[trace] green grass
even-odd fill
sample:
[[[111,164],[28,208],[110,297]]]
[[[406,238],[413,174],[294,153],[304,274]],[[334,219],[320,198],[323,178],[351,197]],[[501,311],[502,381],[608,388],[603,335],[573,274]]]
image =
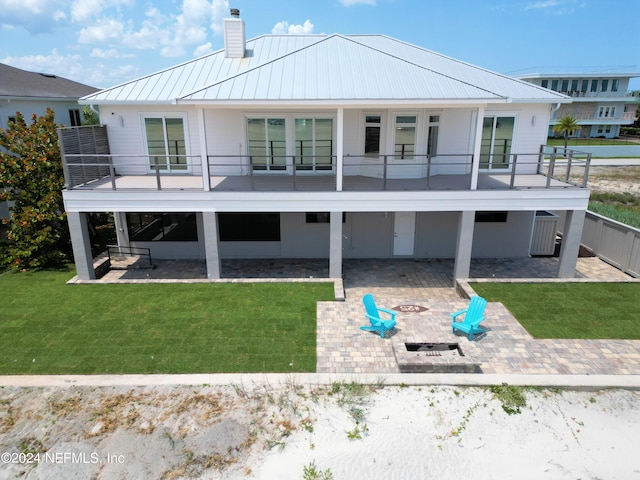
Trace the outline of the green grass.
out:
[[[638,142],[617,139],[595,138],[582,138],[578,139],[574,138],[569,138],[567,144],[568,147],[594,145],[613,145],[617,146],[632,145],[638,145]],[[545,145],[554,146],[560,146],[564,147],[564,138],[548,138]]]
[[[41,271],[0,275],[0,291],[4,292],[0,308],[0,374],[73,374],[250,372],[314,372],[316,363],[316,300],[334,300],[333,283],[289,283],[65,285],[73,271]]]
[[[589,204],[589,210],[636,228],[640,228],[640,197],[627,193],[591,193]]]
[[[501,302],[534,338],[619,339],[640,339],[640,311],[638,307],[638,299],[640,295],[640,284],[632,283],[534,283],[530,284],[510,283],[473,283],[472,287],[480,295],[491,301]]]

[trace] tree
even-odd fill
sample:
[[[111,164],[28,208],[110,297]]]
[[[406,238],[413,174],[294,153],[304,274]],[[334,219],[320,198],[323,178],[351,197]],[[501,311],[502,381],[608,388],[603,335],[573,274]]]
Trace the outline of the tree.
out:
[[[40,117],[33,115],[31,123],[27,124],[21,114],[17,112],[15,122],[10,122],[6,130],[0,129],[0,201],[6,200],[15,202],[10,218],[1,221],[10,227],[7,234],[8,243],[3,261],[13,269],[20,270],[31,268],[40,268],[58,265],[67,261],[70,241],[61,192],[64,187],[64,181],[61,157],[53,111],[48,108],[46,114]]]
[[[98,113],[89,106],[87,105],[82,107],[82,111],[84,118],[83,125],[98,125],[100,124]]]
[[[564,137],[564,147],[566,151],[568,144],[568,137],[571,132],[579,128],[578,122],[576,118],[571,116],[565,116],[559,119],[559,123],[553,126],[554,133],[562,134]]]

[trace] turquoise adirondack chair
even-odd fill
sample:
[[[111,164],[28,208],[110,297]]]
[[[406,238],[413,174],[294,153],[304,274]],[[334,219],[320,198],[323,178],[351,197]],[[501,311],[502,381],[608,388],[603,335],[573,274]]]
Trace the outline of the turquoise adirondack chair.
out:
[[[452,332],[455,333],[456,329],[468,334],[469,341],[473,341],[473,335],[486,332],[487,330],[478,326],[484,319],[484,312],[487,302],[485,299],[479,296],[473,296],[470,300],[468,308],[464,310],[450,314],[452,318]],[[465,315],[462,321],[458,321],[457,316]]]
[[[366,311],[365,315],[370,321],[370,325],[362,326],[361,325],[360,330],[375,331],[380,333],[381,338],[384,338],[386,331],[390,331],[395,327],[396,323],[395,319],[397,312],[382,308],[377,308],[372,294],[366,294],[363,298],[364,307]],[[381,317],[381,312],[391,316],[385,319]]]

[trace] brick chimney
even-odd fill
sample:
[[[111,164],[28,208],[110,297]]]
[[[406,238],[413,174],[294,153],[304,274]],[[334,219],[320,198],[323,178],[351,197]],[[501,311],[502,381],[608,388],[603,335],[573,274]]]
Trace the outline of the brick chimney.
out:
[[[225,58],[243,58],[245,54],[245,34],[244,21],[240,17],[240,13],[239,9],[231,8],[230,13],[232,18],[228,18],[224,19],[224,40]]]

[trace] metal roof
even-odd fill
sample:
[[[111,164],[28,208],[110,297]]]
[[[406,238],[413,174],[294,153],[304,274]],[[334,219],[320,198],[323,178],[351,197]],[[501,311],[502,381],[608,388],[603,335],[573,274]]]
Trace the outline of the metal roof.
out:
[[[69,99],[76,100],[81,97],[98,91],[98,89],[93,87],[70,80],[59,76],[27,71],[4,64],[0,64],[0,97],[8,98],[61,99]]]
[[[495,73],[382,35],[266,35],[247,41],[245,58],[226,58],[223,50],[85,97],[80,103],[97,104],[134,103],[204,103],[263,102],[368,102],[372,103],[393,101],[440,102],[534,102],[546,103],[569,101],[566,96],[513,78]]]

